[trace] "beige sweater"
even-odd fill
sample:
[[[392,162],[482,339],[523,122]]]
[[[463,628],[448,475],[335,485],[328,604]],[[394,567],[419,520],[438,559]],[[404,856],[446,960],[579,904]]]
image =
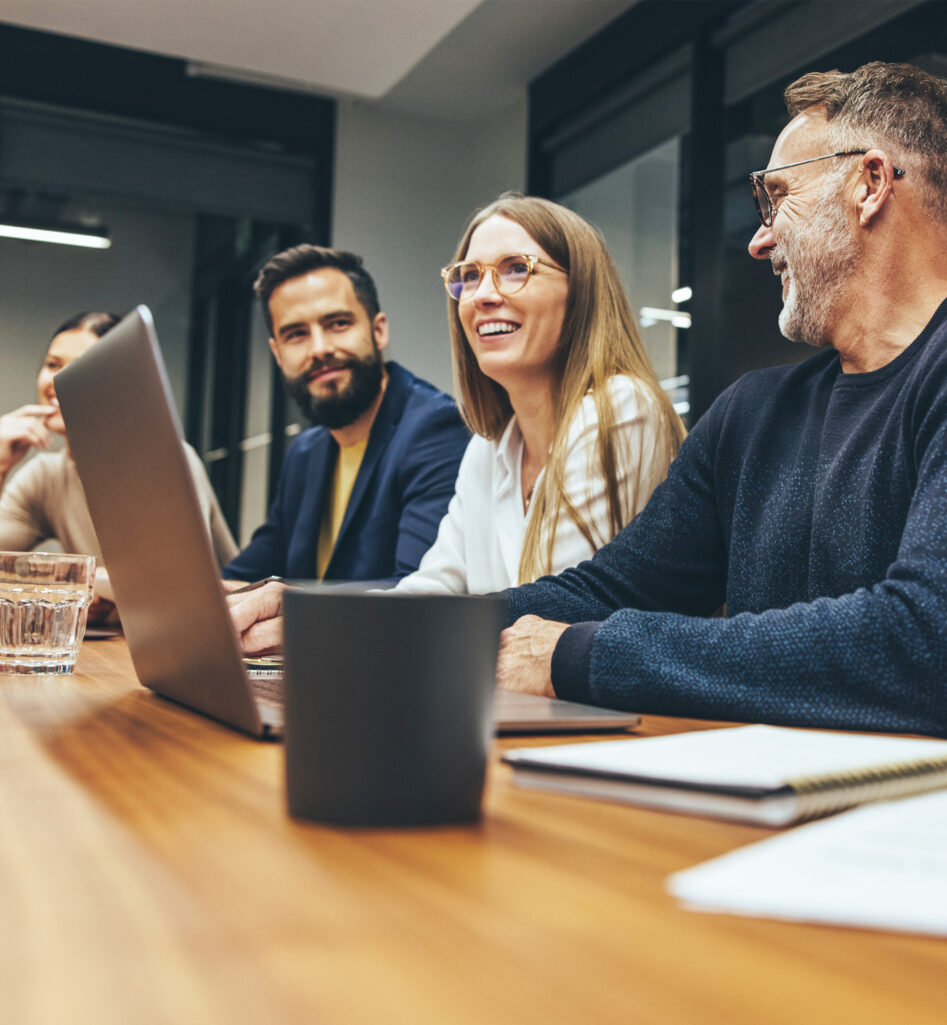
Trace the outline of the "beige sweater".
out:
[[[76,467],[64,449],[58,452],[36,454],[9,477],[0,496],[0,550],[26,551],[49,539],[57,539],[65,552],[95,555],[101,564],[102,555]],[[216,555],[220,565],[226,564],[237,553],[237,547],[222,514],[200,458],[191,446],[185,445],[185,450]]]

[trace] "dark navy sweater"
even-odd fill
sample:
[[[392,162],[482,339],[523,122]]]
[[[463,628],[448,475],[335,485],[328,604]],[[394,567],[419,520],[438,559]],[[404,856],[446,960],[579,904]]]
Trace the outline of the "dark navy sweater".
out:
[[[558,696],[657,714],[857,729],[908,731],[947,736],[947,299],[918,338],[892,362],[875,372],[843,375],[837,353],[829,349],[798,365],[749,373],[723,393],[694,429],[644,511],[591,561],[510,592],[510,621],[528,613],[574,625],[562,635],[553,658],[552,679]],[[726,617],[713,616],[725,603]]]

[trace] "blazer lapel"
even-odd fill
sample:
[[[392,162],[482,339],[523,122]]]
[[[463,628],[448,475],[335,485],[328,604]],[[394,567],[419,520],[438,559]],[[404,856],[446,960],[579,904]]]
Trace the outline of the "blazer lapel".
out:
[[[360,505],[366,498],[373,475],[386,450],[399,424],[410,394],[410,382],[405,373],[396,363],[388,363],[389,378],[384,397],[371,429],[368,444],[357,475],[334,550],[333,555],[340,550],[351,522]]]

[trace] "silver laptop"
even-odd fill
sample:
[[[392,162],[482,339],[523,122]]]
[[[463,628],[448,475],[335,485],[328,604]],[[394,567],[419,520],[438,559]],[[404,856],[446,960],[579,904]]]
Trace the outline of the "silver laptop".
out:
[[[149,309],[141,305],[57,376],[56,386],[70,444],[97,533],[136,672],[141,682],[156,692],[259,737],[279,730],[282,722],[281,709],[256,702],[222,590],[219,571],[183,449],[181,429]]]
[[[181,428],[149,309],[140,305],[83,355],[56,375],[56,387],[71,447],[97,533],[136,672],[141,682],[157,693],[255,736],[278,736],[283,722],[278,669],[244,661],[220,583],[220,575],[183,449]],[[496,718],[499,732],[620,729],[636,724],[638,716],[498,691]]]

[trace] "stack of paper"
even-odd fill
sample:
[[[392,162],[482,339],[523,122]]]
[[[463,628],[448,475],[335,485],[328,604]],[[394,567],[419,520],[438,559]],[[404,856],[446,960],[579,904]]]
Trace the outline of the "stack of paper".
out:
[[[668,889],[690,909],[947,936],[947,792],[940,792],[864,807],[761,842],[670,877]]]

